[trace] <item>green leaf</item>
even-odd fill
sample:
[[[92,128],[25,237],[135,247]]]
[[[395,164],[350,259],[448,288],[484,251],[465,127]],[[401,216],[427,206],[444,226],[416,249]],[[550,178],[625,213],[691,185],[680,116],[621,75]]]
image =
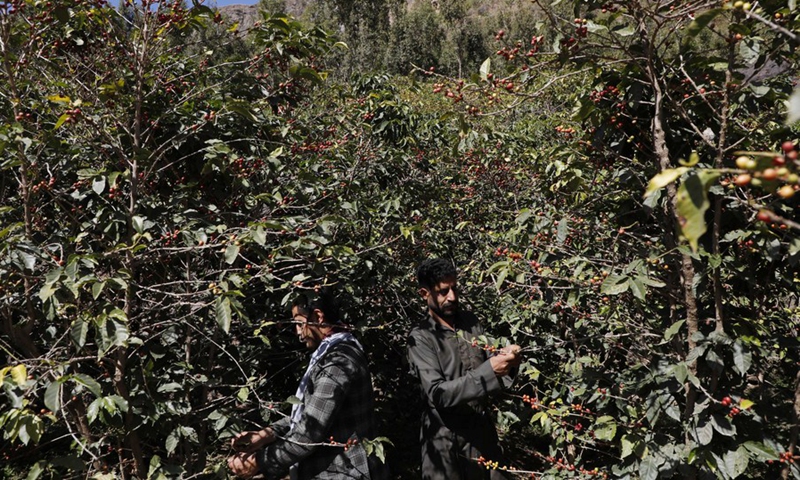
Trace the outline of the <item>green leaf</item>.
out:
[[[266,242],[266,232],[262,226],[258,226],[255,230],[252,231],[252,236],[255,242],[259,245],[263,246]]]
[[[168,454],[171,455],[175,450],[179,442],[179,427],[171,432],[168,436],[165,442],[165,447]]]
[[[87,375],[83,374],[75,373],[70,378],[76,381],[76,383],[80,384],[84,386],[92,393],[98,398],[102,393],[100,384],[95,380]]]
[[[665,341],[671,340],[680,330],[682,326],[685,322],[685,320],[679,320],[675,322],[665,331],[664,336]]]
[[[303,65],[295,64],[290,67],[288,72],[291,77],[296,79],[297,78],[305,79],[317,84],[321,83],[324,79],[324,74],[322,74],[313,69]]]
[[[714,429],[711,422],[707,419],[698,420],[697,424],[692,431],[694,437],[696,442],[701,445],[709,445],[713,439],[713,435]]]
[[[20,386],[24,386],[26,382],[27,378],[27,370],[25,364],[18,364],[10,369],[11,378],[15,385]]]
[[[173,382],[169,382],[159,386],[156,391],[160,393],[170,393],[178,391],[182,391],[183,387],[181,383]]]
[[[703,355],[706,351],[708,347],[707,345],[697,345],[692,349],[686,357],[684,361],[688,364],[692,363]]]
[[[788,101],[788,107],[786,123],[790,125],[800,120],[800,87],[794,90],[790,97]]]
[[[753,441],[749,441],[742,444],[743,447],[754,457],[759,461],[762,462],[769,460],[778,460],[778,455],[776,451],[760,442]]]
[[[495,280],[495,287],[497,291],[500,291],[504,282],[508,275],[510,271],[510,267],[507,267],[500,270],[496,279]]]
[[[680,167],[680,168],[664,170],[652,178],[649,182],[646,190],[644,196],[646,198],[655,192],[665,187],[679,178],[690,169],[686,167]]]
[[[238,256],[240,249],[238,245],[230,244],[226,249],[224,253],[224,258],[227,264],[233,264]]]
[[[736,427],[733,425],[728,417],[718,413],[712,415],[710,423],[717,432],[725,436],[734,436],[736,433]]]
[[[639,466],[639,475],[641,480],[655,480],[658,478],[659,468],[660,464],[663,463],[663,460],[660,461],[651,455],[642,460]]]
[[[46,283],[41,288],[38,293],[39,299],[43,302],[47,301],[58,289],[52,284]]]
[[[293,405],[298,405],[302,402],[301,401],[297,396],[291,395],[293,396],[289,396],[286,400],[286,403]]]
[[[36,264],[36,257],[32,254],[26,251],[18,249],[13,252],[15,263],[22,268],[29,270],[33,270]]]
[[[616,434],[617,424],[612,416],[601,416],[596,421],[593,428],[595,434],[595,438],[602,441],[612,441]]]
[[[744,376],[750,368],[752,364],[752,355],[748,348],[744,344],[741,339],[737,339],[733,344],[733,351],[734,367],[740,375]]]
[[[753,95],[758,98],[768,95],[772,90],[769,86],[763,85],[758,85],[751,83],[746,87],[752,91]]]
[[[615,34],[622,37],[627,37],[632,35],[635,33],[635,29],[633,25],[629,25],[622,28],[616,29],[611,32]]]
[[[111,400],[116,407],[117,408],[124,413],[128,412],[129,406],[128,401],[118,395],[112,395],[106,398]]]
[[[40,460],[33,465],[30,469],[28,474],[25,480],[34,480],[38,479],[45,470],[45,468],[48,462],[44,460]]]
[[[706,232],[706,226],[704,218],[705,211],[709,208],[710,203],[707,196],[709,187],[721,175],[717,171],[699,171],[694,174],[688,176],[678,189],[677,198],[677,208],[678,220],[683,238],[688,240],[693,251],[697,251],[699,238]]]
[[[242,387],[238,390],[237,394],[237,398],[240,402],[244,403],[248,401],[247,400],[249,395],[249,389],[246,387]]]
[[[253,123],[259,123],[258,118],[254,114],[251,109],[251,105],[247,102],[235,100],[231,100],[226,105],[227,109],[239,115],[244,118],[244,119]]]
[[[89,325],[89,321],[82,317],[80,317],[75,319],[72,323],[70,327],[70,337],[73,342],[79,347],[83,347],[86,341]]]
[[[595,33],[608,30],[608,27],[605,26],[594,22],[590,20],[586,25],[587,31],[593,33]]]
[[[747,469],[749,461],[749,456],[746,448],[741,446],[736,450],[731,450],[725,455],[724,460],[727,470],[734,479],[744,474]]]
[[[95,193],[99,195],[105,190],[106,184],[106,178],[102,176],[98,176],[93,179],[92,184],[92,189]]]
[[[230,299],[227,297],[217,297],[215,304],[215,310],[216,320],[219,326],[225,333],[229,332],[232,319]]]
[[[689,373],[687,365],[683,361],[673,366],[672,370],[675,377],[677,381],[681,383],[685,383],[685,382],[688,377]]]
[[[157,455],[153,455],[150,460],[149,465],[147,477],[148,480],[152,479],[161,466],[161,458]]]
[[[68,97],[57,95],[51,95],[47,97],[48,100],[54,103],[66,104],[70,104],[72,100]]]
[[[645,300],[646,294],[646,288],[644,284],[639,277],[630,280],[629,284],[631,291],[636,298],[640,300]]]
[[[744,63],[748,65],[752,65],[758,61],[761,53],[761,42],[755,37],[749,37],[739,43],[739,53]],[[767,93],[769,89],[767,86]],[[763,96],[762,94],[757,96]]]
[[[89,424],[92,424],[96,419],[99,413],[100,409],[103,400],[101,397],[97,397],[87,408],[87,419]]]
[[[667,284],[657,279],[641,275],[636,277],[649,287],[658,288],[666,287]]]
[[[696,15],[694,19],[686,29],[683,39],[683,44],[686,45],[704,29],[721,13],[726,9],[717,8],[705,11]]]
[[[569,234],[569,223],[567,218],[562,218],[558,223],[557,232],[557,236],[556,240],[559,245],[563,245],[566,239]]]
[[[38,443],[43,432],[43,422],[41,418],[32,414],[25,414],[19,421],[17,434],[24,445],[28,445],[31,442],[35,444]]]
[[[132,220],[132,225],[134,229],[137,233],[142,234],[144,233],[144,218],[140,216],[137,215],[132,217],[131,222]]]
[[[364,448],[366,453],[368,456],[375,455],[381,462],[385,463],[385,456],[384,443],[389,445],[394,446],[393,442],[386,437],[377,437],[374,439],[364,439],[360,442]]]
[[[487,58],[482,64],[479,72],[481,80],[486,81],[487,81],[487,77],[490,72],[491,66],[491,58]]]
[[[679,159],[679,163],[684,166],[687,167],[692,167],[698,164],[700,160],[700,158],[697,152],[693,151],[690,155],[690,157],[688,161],[681,159]]]
[[[92,295],[95,300],[100,296],[107,282],[103,281],[97,281],[99,282],[95,282],[92,286]]]
[[[623,435],[621,439],[621,449],[620,458],[624,459],[625,458],[630,455],[634,452],[634,442],[630,441],[627,435]]]
[[[54,130],[57,130],[71,117],[65,113],[59,117],[54,127]]]
[[[530,217],[532,215],[532,211],[528,208],[524,208],[522,209],[521,209],[518,215],[515,220],[516,223],[520,225],[524,225]]]
[[[61,407],[61,383],[60,379],[51,382],[45,391],[44,398],[44,403],[47,408],[54,413],[58,412]]]
[[[629,289],[629,279],[627,276],[615,275],[608,275],[603,282],[601,286],[601,293],[608,295],[617,295],[623,293]]]

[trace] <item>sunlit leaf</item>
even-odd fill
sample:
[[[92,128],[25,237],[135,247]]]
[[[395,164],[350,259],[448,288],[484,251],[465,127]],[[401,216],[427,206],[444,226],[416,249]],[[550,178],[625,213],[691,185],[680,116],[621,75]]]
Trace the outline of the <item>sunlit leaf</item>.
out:
[[[687,240],[694,251],[698,249],[699,238],[707,231],[704,215],[710,204],[708,197],[708,189],[712,183],[716,181],[721,173],[714,171],[699,171],[694,174],[687,176],[678,189],[677,196],[677,214],[682,236]]]
[[[752,365],[752,354],[745,344],[738,338],[733,344],[733,352],[734,366],[740,375],[745,375]]]
[[[680,168],[664,170],[652,178],[649,183],[644,195],[646,198],[655,192],[665,187],[679,178],[690,169],[687,167],[680,167]]]
[[[481,80],[486,81],[487,81],[488,75],[490,73],[491,65],[491,58],[488,58],[481,64],[480,69],[480,76]]]
[[[617,295],[623,293],[629,289],[629,277],[617,275],[610,275],[606,277],[601,286],[601,293],[609,295]]]
[[[51,382],[48,386],[45,391],[44,398],[44,403],[47,408],[54,413],[57,413],[61,408],[61,382],[58,380],[56,380]]]
[[[602,441],[611,441],[616,436],[617,426],[615,419],[611,416],[600,416],[595,422],[593,429],[595,433],[595,438]]]
[[[788,124],[792,124],[800,120],[800,88],[796,88],[793,92],[789,98],[788,103],[787,119],[786,122]]]

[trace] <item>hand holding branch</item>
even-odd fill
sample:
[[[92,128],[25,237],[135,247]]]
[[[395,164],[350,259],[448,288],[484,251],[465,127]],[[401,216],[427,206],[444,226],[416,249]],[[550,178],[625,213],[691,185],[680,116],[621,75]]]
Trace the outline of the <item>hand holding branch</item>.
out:
[[[231,446],[235,451],[240,452],[251,453],[261,449],[267,445],[272,443],[277,439],[274,433],[270,428],[266,428],[259,431],[247,431],[237,434],[231,441]]]
[[[492,367],[492,368],[497,376],[505,376],[509,374],[512,369],[520,364],[522,360],[521,351],[521,347],[517,345],[509,345],[499,350],[497,354],[489,359]]]

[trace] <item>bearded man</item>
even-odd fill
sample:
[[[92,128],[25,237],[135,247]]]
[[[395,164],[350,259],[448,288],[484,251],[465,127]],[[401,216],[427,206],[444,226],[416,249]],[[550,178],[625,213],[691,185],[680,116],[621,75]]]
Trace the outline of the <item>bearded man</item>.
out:
[[[496,431],[487,404],[488,396],[511,384],[510,372],[521,362],[520,346],[510,345],[492,355],[472,341],[485,333],[476,316],[459,308],[459,295],[456,269],[450,261],[439,258],[425,260],[418,268],[417,273],[420,294],[427,304],[428,317],[412,330],[408,338],[408,357],[413,375],[419,380],[426,407],[422,413],[421,437],[422,449],[422,478],[428,480],[462,480],[507,478],[498,470],[488,470],[476,460],[482,457],[490,461],[503,462]]]

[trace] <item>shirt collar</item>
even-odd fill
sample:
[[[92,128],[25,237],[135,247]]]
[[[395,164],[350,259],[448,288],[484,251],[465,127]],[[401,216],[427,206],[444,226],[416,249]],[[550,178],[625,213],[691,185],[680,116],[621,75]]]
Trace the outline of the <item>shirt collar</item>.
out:
[[[433,318],[429,310],[428,315],[428,321],[432,328],[439,330],[446,331],[452,331],[458,328],[459,321],[459,317],[458,313],[454,322],[454,328],[452,329],[446,327]]]

